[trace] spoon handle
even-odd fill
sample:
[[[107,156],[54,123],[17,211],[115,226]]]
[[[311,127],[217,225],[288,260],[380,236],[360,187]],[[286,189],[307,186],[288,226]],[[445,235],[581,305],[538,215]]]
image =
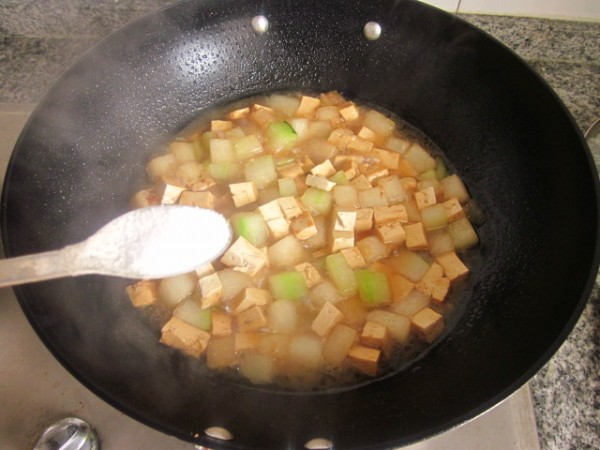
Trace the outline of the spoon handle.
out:
[[[68,276],[72,274],[71,267],[65,260],[65,250],[57,250],[5,259],[0,260],[0,287],[4,287]]]

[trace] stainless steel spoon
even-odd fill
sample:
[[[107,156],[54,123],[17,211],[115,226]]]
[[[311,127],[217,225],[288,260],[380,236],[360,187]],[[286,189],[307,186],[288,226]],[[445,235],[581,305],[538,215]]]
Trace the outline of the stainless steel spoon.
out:
[[[86,240],[57,250],[0,260],[0,287],[84,274],[98,274],[140,279],[161,278],[191,271],[204,264],[213,260],[225,251],[231,241],[231,230],[227,221],[223,216],[211,210],[188,206],[169,205],[138,209],[125,214],[108,223]]]

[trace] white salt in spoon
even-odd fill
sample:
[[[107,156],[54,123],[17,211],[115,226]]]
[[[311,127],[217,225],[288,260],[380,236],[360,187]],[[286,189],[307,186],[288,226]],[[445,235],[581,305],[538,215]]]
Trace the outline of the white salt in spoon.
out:
[[[171,205],[147,207],[129,212],[111,221],[86,240],[57,250],[0,260],[0,287],[22,284],[63,277],[90,274],[97,274],[139,279],[161,278],[188,272],[216,258],[225,251],[231,241],[231,230],[227,221],[223,216],[211,210],[188,206]]]

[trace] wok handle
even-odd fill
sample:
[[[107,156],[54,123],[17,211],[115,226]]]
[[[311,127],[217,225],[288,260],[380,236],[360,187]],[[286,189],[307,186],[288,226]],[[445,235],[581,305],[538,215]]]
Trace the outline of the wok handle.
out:
[[[5,259],[0,260],[0,287],[5,287],[46,280],[68,276],[72,274],[71,267],[69,263],[65,249],[57,250]]]

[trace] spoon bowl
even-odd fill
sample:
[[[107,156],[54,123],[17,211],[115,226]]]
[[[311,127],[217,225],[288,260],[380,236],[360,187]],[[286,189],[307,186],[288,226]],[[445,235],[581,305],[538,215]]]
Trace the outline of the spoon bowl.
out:
[[[68,276],[95,274],[143,279],[161,278],[188,272],[214,259],[224,252],[230,243],[232,234],[227,220],[221,215],[211,210],[188,206],[170,205],[148,207],[135,210],[118,217],[101,228],[86,240],[57,250],[7,259],[0,261],[0,287],[39,281]]]

